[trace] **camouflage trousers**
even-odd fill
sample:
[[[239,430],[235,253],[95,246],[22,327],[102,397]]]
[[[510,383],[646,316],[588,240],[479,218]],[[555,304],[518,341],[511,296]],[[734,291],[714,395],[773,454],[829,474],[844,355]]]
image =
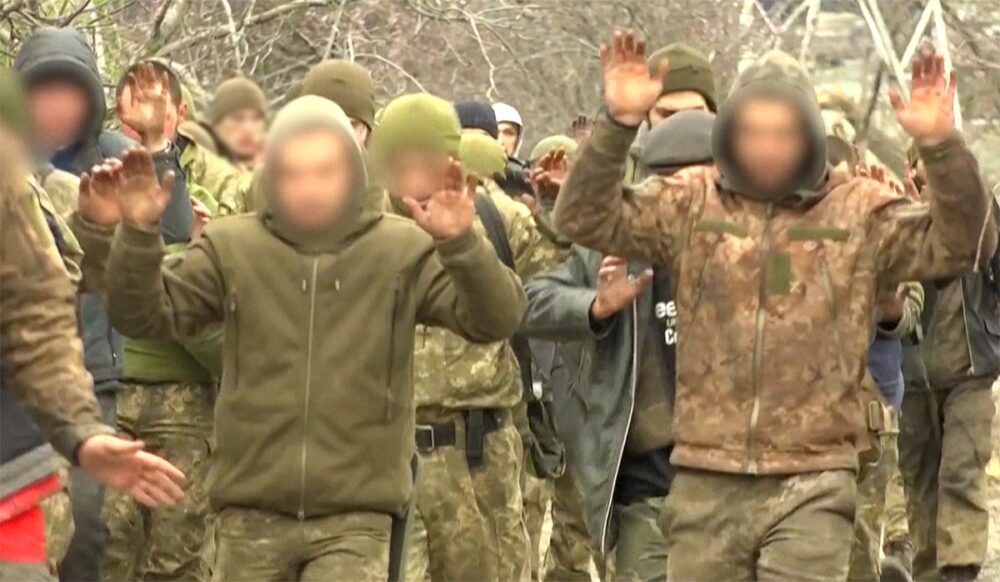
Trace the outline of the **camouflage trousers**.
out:
[[[903,401],[900,443],[900,464],[907,491],[911,538],[914,546],[914,575],[917,580],[933,580],[939,577],[939,568],[947,566],[981,565],[985,558],[988,541],[989,516],[985,468],[991,456],[991,433],[994,405],[991,394],[992,378],[972,378],[951,388],[930,390],[908,387]]]
[[[888,527],[889,489],[895,478],[896,487],[900,487],[898,448],[898,422],[893,415],[884,415],[887,425],[870,432],[871,448],[861,454],[859,459],[860,469],[858,476],[858,500],[855,521],[854,539],[848,580],[878,582],[880,575],[880,557],[882,549],[883,531]],[[897,522],[895,534],[905,538],[906,532],[899,530],[900,526]],[[899,511],[898,501],[903,493],[897,492],[894,510]]]
[[[661,515],[661,526],[667,540],[669,580],[725,580],[729,581],[760,580],[834,581],[847,579],[856,501],[856,474],[848,470],[834,470],[786,476],[757,476],[719,473],[678,468]]]
[[[234,581],[290,581],[323,582],[335,580],[354,581],[372,581],[387,580],[389,571],[389,555],[392,517],[387,514],[360,512],[299,520],[292,516],[242,508],[226,508],[219,515],[215,536],[216,554],[212,577],[213,582]]]
[[[615,531],[615,544],[605,563],[605,574],[601,579],[617,581],[638,582],[667,582],[667,542],[661,530],[660,517],[666,498],[652,497],[642,500],[638,500],[628,504],[615,504],[612,509],[612,518]]]
[[[60,563],[65,556],[74,533],[75,529],[70,498],[70,466],[68,461],[60,456],[57,474],[63,486],[59,491],[43,499],[39,504],[44,516],[45,528],[45,545],[46,561],[50,572],[56,575]]]
[[[524,509],[524,520],[529,542],[531,579],[537,581],[542,579],[542,535],[546,518],[550,513],[550,504],[553,499],[553,482],[547,479],[539,478],[531,474],[526,468],[522,468],[521,484]]]
[[[416,507],[407,538],[407,580],[451,580],[516,581],[530,579],[530,563],[527,533],[524,522],[520,479],[523,455],[521,439],[517,430],[509,421],[485,437],[483,465],[474,470],[469,469],[465,451],[465,422],[456,417],[456,445],[440,447],[421,455],[416,487]]]
[[[215,388],[210,385],[166,383],[162,384],[141,384],[125,383],[117,394],[118,430],[145,442],[147,450],[163,456],[184,472],[187,478],[184,500],[177,506],[153,511],[140,505],[124,494],[109,489],[105,498],[104,515],[109,533],[101,576],[108,582],[127,580],[191,580],[203,575],[201,556],[208,505],[206,483],[210,457]]]
[[[543,580],[562,582],[579,580],[589,582],[591,578],[591,569],[593,553],[582,508],[582,502],[578,484],[572,472],[567,468],[563,475],[555,480],[551,506],[552,526],[552,533],[545,561]]]

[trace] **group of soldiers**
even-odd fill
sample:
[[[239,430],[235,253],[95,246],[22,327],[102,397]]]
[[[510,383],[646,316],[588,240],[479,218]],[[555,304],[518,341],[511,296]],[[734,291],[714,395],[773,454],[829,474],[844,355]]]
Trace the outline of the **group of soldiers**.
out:
[[[917,51],[909,99],[889,95],[901,128],[909,137],[907,170],[896,179],[827,122],[807,73],[795,59],[773,50],[744,70],[723,99],[708,57],[695,48],[677,43],[651,53],[633,31],[617,30],[601,52],[605,107],[595,119],[579,118],[522,156],[525,121],[511,104],[446,100],[427,93],[400,95],[378,109],[373,78],[357,63],[329,59],[311,68],[278,107],[249,77],[226,80],[201,110],[170,62],[143,58],[114,83],[112,108],[91,46],[75,29],[42,28],[18,46],[14,68],[0,72],[2,397],[0,433],[0,578],[15,580],[592,580],[974,580],[985,560],[989,519],[984,468],[991,454],[992,384],[1000,370],[999,210],[954,122],[955,79],[929,44]],[[544,558],[540,542],[547,513],[553,528]]]

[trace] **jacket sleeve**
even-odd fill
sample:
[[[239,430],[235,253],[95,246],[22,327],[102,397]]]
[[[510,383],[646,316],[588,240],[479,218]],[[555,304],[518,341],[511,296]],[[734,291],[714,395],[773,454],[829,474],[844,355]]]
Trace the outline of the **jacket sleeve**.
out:
[[[690,186],[692,182],[706,179],[700,169],[696,176],[673,179],[652,178],[635,187],[625,187],[625,162],[637,130],[620,126],[603,114],[596,124],[592,137],[583,148],[578,159],[574,164],[558,196],[555,208],[555,228],[579,245],[611,255],[642,259],[672,265],[680,246],[681,230],[687,216],[691,199]]]
[[[513,200],[501,191],[497,193],[491,192],[491,197],[494,201],[505,223],[508,238],[514,258],[516,271],[523,281],[527,281],[555,266],[559,260],[559,251],[552,242],[540,231],[527,207]]]
[[[168,172],[174,172],[175,178],[169,201],[161,219],[161,229],[164,240],[169,244],[181,242],[186,242],[190,240],[193,227],[193,212],[187,186],[186,175],[180,164],[178,148],[172,143],[166,150],[153,155],[153,160],[157,175],[162,180],[164,175]]]
[[[527,336],[553,341],[570,341],[597,337],[591,323],[590,312],[596,293],[589,267],[578,248],[574,248],[568,259],[553,270],[536,278],[525,285],[525,290],[528,300],[528,308],[520,331]]]
[[[869,228],[876,243],[878,267],[882,286],[905,281],[939,279],[972,269],[978,255],[985,262],[992,256],[997,244],[997,228],[990,214],[992,206],[989,194],[982,180],[976,159],[959,136],[955,137],[933,148],[921,148],[920,155],[927,171],[928,187],[925,193],[928,203],[912,203],[887,193],[880,198],[883,202],[876,205]]]
[[[76,293],[63,268],[53,255],[42,249],[22,212],[10,196],[5,196],[0,213],[0,342],[4,372],[4,389],[10,389],[38,425],[42,428],[57,451],[71,460],[83,440],[98,434],[110,434],[114,431],[102,423],[91,380],[83,365],[82,346],[77,330],[76,315]]]
[[[416,275],[417,319],[418,323],[445,327],[472,342],[487,343],[504,340],[512,336],[518,329],[524,314],[526,301],[519,277],[502,264],[486,239],[471,230],[465,234],[449,240],[437,243],[435,251],[430,252],[421,262]]]
[[[903,307],[902,316],[898,321],[890,322],[879,322],[876,327],[877,335],[892,339],[901,339],[917,332],[920,327],[925,298],[923,286],[916,282],[903,283],[906,291]]]
[[[128,337],[176,341],[199,333],[211,324],[223,320],[224,283],[211,237],[211,224],[201,239],[189,246],[183,256],[164,267],[163,262],[166,250],[160,233],[147,231],[124,224],[118,227],[111,249],[107,274],[107,296],[109,316],[114,327]]]

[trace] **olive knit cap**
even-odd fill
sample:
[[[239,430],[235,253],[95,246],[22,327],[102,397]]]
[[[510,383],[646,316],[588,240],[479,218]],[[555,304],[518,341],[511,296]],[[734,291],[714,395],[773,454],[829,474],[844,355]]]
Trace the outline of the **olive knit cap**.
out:
[[[655,52],[649,58],[648,64],[650,71],[657,72],[664,58],[668,59],[668,68],[661,95],[682,91],[693,91],[703,96],[708,103],[709,111],[717,112],[716,85],[711,63],[703,53],[688,45],[681,43],[674,43]]]
[[[244,77],[235,77],[224,82],[218,86],[210,104],[208,114],[208,119],[211,125],[217,124],[221,119],[230,114],[243,109],[253,109],[258,111],[266,117],[268,112],[267,98],[261,88],[251,79]]]
[[[577,142],[569,136],[563,135],[554,135],[545,138],[538,142],[532,150],[529,159],[532,166],[537,165],[542,158],[550,152],[557,149],[562,149],[568,158],[572,159],[575,155],[579,147]]]
[[[460,152],[460,158],[463,168],[467,171],[484,178],[493,178],[503,173],[507,164],[507,157],[503,146],[496,140],[486,135],[471,133],[461,135]]]
[[[362,122],[370,129],[374,128],[375,105],[374,85],[369,72],[358,64],[340,59],[322,61],[312,68],[302,79],[300,95],[316,95],[330,100],[339,105],[348,117]]]
[[[391,101],[383,110],[380,119],[371,136],[370,150],[371,160],[377,169],[383,169],[393,157],[404,151],[436,152],[445,154],[457,159],[460,153],[461,131],[457,115],[452,104],[445,100],[427,93],[416,93],[402,96]]]

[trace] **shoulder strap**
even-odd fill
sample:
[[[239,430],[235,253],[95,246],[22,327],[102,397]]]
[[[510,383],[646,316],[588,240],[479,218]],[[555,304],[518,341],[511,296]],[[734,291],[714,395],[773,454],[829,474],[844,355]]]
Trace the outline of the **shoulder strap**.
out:
[[[482,222],[488,237],[498,257],[508,268],[515,269],[515,262],[513,253],[500,212],[495,203],[488,195],[477,193],[474,202],[476,212]]]

